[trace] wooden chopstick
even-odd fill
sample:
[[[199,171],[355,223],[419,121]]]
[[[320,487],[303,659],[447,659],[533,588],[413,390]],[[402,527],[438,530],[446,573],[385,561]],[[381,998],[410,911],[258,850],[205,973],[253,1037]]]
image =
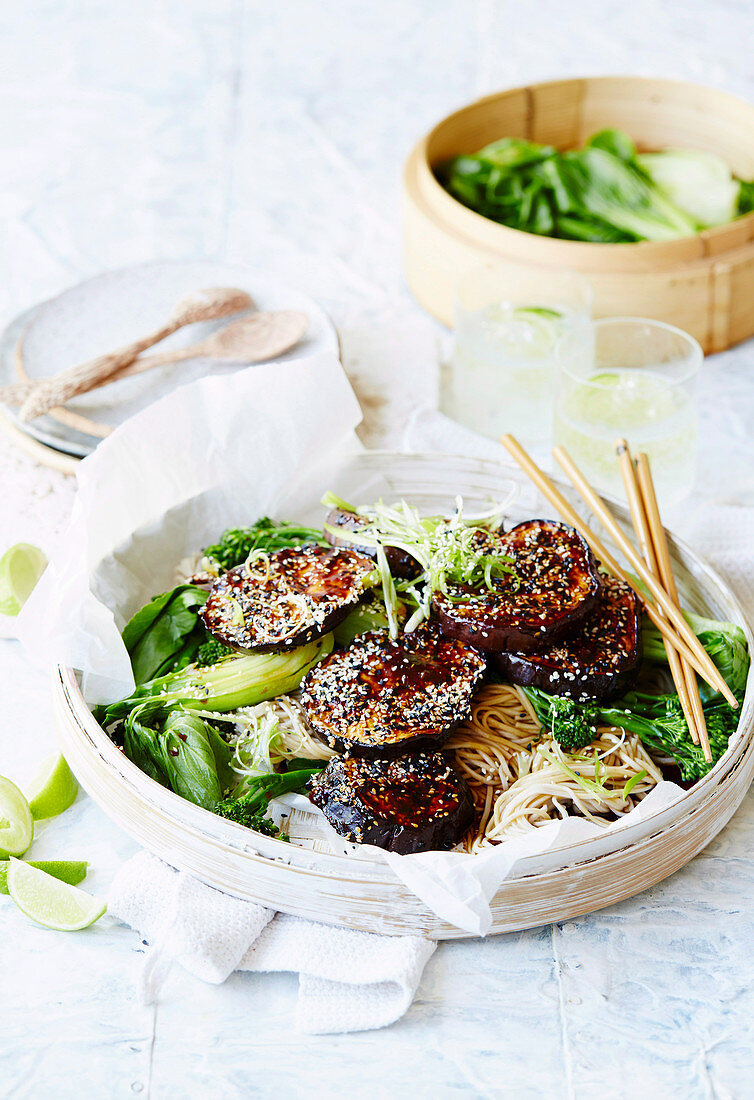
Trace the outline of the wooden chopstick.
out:
[[[621,439],[616,441],[615,448],[636,536],[639,541],[645,561],[655,577],[662,580],[655,545],[653,531],[651,530],[646,499],[640,486],[627,440]],[[687,666],[667,639],[663,637],[664,644],[671,673],[691,736],[695,744],[699,744],[701,733],[699,725],[699,716],[693,705],[685,673]],[[702,712],[702,724],[704,724],[704,717]]]
[[[677,588],[670,558],[666,533],[661,519],[648,456],[641,452],[636,458],[636,471],[650,529],[657,566],[656,573],[671,598],[680,609],[680,603]],[[695,673],[685,661],[681,660],[681,668],[705,759],[709,763],[713,762],[703,709]]]
[[[536,464],[512,434],[507,433],[501,437],[501,442],[559,513],[563,519],[581,533],[594,553],[611,572],[630,586],[641,600],[648,616],[664,637],[668,637],[674,647],[707,681],[708,677],[696,653],[671,630],[666,620],[634,579],[624,571],[599,538],[579,515],[551,480]],[[720,678],[716,674],[714,688],[719,691],[717,685]]]
[[[648,589],[657,605],[669,620],[696,659],[691,662],[709,684],[723,695],[732,707],[738,708],[738,702],[709,656],[688,624],[679,607],[675,605],[662,585],[650,572],[640,555],[615,520],[607,505],[591,486],[565,450],[561,447],[554,447],[552,454],[571,482],[601,521]],[[669,640],[678,649],[677,643],[672,635]],[[659,628],[666,637],[666,630]]]
[[[649,618],[665,637],[670,630],[667,622],[634,579],[624,571],[598,537],[578,514],[547,475],[540,469],[512,435],[506,434],[501,438],[501,442],[538,487],[544,496],[551,502],[563,519],[581,533],[595,554],[608,569],[632,588],[642,602]],[[672,643],[695,666],[696,659],[693,653],[679,638]]]

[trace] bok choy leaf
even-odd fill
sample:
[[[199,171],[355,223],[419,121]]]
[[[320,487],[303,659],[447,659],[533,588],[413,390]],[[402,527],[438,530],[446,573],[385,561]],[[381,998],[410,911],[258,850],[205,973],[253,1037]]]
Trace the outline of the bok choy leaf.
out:
[[[135,680],[138,685],[184,667],[190,663],[207,636],[198,614],[207,599],[207,591],[190,584],[181,584],[170,591],[155,597],[135,614],[122,630],[122,638],[130,657]]]

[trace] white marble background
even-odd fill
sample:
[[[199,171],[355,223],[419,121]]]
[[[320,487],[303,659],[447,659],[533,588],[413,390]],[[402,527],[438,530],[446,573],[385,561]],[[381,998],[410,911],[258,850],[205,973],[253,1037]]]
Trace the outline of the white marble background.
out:
[[[0,0],[0,212],[3,228],[0,322],[79,279],[105,269],[151,259],[208,257],[253,263],[314,295],[330,310],[342,333],[344,357],[367,414],[362,436],[368,444],[396,441],[407,410],[434,400],[436,328],[423,320],[405,291],[400,265],[399,184],[401,163],[420,134],[453,106],[508,84],[568,74],[623,73],[674,75],[703,81],[754,98],[753,11],[743,0],[673,2],[582,0],[575,6],[543,0],[378,0],[371,4],[302,0],[108,0]],[[133,933],[105,921],[87,933],[67,936],[37,928],[0,898],[0,1093],[7,1097],[223,1097],[289,1095],[569,1097],[747,1098],[752,1095],[754,801],[750,796],[733,822],[697,861],[641,897],[581,920],[497,939],[444,945],[430,961],[413,1010],[389,1031],[331,1038],[301,1037],[291,1030],[295,978],[244,975],[214,989],[175,973],[157,1007],[143,1008],[132,995],[141,946]],[[754,503],[752,346],[745,346],[706,363],[700,495]],[[16,643],[0,641],[0,771],[23,781],[54,743],[46,682],[25,663]],[[0,439],[0,548],[25,538],[50,549],[71,508],[72,481],[37,466]],[[70,812],[43,833],[36,854],[89,858],[92,889],[101,893],[132,846],[83,795]]]

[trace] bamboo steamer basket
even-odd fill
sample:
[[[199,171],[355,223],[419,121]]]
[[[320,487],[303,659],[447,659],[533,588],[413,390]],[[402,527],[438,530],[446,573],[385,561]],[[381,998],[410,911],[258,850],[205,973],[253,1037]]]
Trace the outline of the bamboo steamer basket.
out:
[[[368,855],[346,856],[261,836],[196,806],[154,782],[129,761],[99,727],[84,699],[75,670],[59,665],[54,674],[53,691],[56,726],[63,753],[85,789],[109,817],[148,850],[213,887],[278,910],[337,925],[387,934],[417,934],[445,940],[469,935],[436,915],[394,875],[385,863]],[[687,863],[722,829],[740,804],[754,775],[754,687],[750,679],[737,732],[727,752],[707,776],[675,804],[637,824],[519,862],[514,876],[503,883],[492,900],[493,933],[502,933],[568,919],[608,906],[654,885]],[[513,523],[530,516],[552,516],[552,509],[518,470],[503,463],[440,455],[365,454],[351,458],[351,480],[334,482],[335,492],[353,494],[360,500],[403,496],[426,511],[446,512],[459,492],[472,510],[486,505],[514,482],[521,494],[509,513]],[[670,536],[671,557],[685,608],[738,623],[746,632],[750,651],[754,653],[754,640],[738,602],[725,583],[685,545]],[[618,504],[613,507],[620,522],[630,531],[628,512]],[[560,483],[562,492],[576,503],[572,489]]]
[[[499,225],[466,208],[441,188],[433,169],[456,154],[474,151],[503,136],[524,138],[565,149],[579,146],[596,131],[609,126],[627,130],[643,152],[676,146],[718,153],[740,179],[754,179],[754,106],[726,93],[685,82],[633,77],[593,77],[538,83],[487,96],[444,118],[413,150],[404,172],[404,262],[409,287],[421,305],[447,326],[453,323],[455,285],[463,274],[489,261],[525,262],[580,272],[591,280],[595,295],[594,316],[645,316],[676,325],[697,338],[706,353],[722,350],[754,334],[754,213],[681,240],[627,244],[582,243],[541,237]],[[543,301],[547,295],[547,270],[542,271]]]

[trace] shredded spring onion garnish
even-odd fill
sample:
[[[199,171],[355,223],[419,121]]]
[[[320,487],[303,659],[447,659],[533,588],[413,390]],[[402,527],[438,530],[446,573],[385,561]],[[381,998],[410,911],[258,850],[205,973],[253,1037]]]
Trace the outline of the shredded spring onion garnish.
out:
[[[343,541],[374,548],[392,638],[399,634],[398,610],[399,594],[416,607],[403,629],[408,633],[429,617],[432,594],[438,592],[452,599],[454,586],[466,585],[476,588],[492,588],[495,580],[505,575],[515,576],[511,558],[495,552],[491,538],[484,538],[500,527],[508,501],[481,515],[465,518],[463,498],[457,496],[455,514],[450,518],[439,516],[424,517],[404,500],[391,506],[381,501],[372,509],[359,511],[329,492],[323,497],[322,504],[358,513],[367,522],[352,531],[344,527],[325,526],[325,530]],[[386,546],[402,550],[415,558],[420,570],[419,576],[409,581],[395,581],[391,575],[385,551]]]
[[[596,749],[593,758],[572,755],[567,759],[556,742],[552,742],[552,747],[538,746],[537,752],[551,764],[558,768],[569,777],[581,788],[590,795],[600,805],[604,805],[606,789],[602,774],[603,770],[598,753]],[[592,773],[593,778],[588,778],[584,771]]]
[[[249,553],[243,564],[248,576],[256,578],[265,586],[269,580],[271,569],[271,564],[269,554],[263,549],[252,548]],[[261,563],[264,567],[264,572],[262,575],[257,567]]]
[[[649,773],[645,770],[641,770],[634,775],[631,779],[626,782],[623,789],[623,796],[624,800],[628,798],[628,796],[641,780],[643,780]]]
[[[196,711],[197,715],[228,723],[234,729],[226,736],[233,749],[232,768],[239,776],[240,786],[244,785],[246,779],[265,774],[279,767],[284,760],[300,757],[311,759],[328,759],[335,752],[312,736],[298,699],[287,695],[282,695],[270,701],[224,713]]]
[[[243,628],[245,624],[245,616],[241,605],[238,600],[231,596],[226,598],[230,609],[230,620],[232,625]]]

